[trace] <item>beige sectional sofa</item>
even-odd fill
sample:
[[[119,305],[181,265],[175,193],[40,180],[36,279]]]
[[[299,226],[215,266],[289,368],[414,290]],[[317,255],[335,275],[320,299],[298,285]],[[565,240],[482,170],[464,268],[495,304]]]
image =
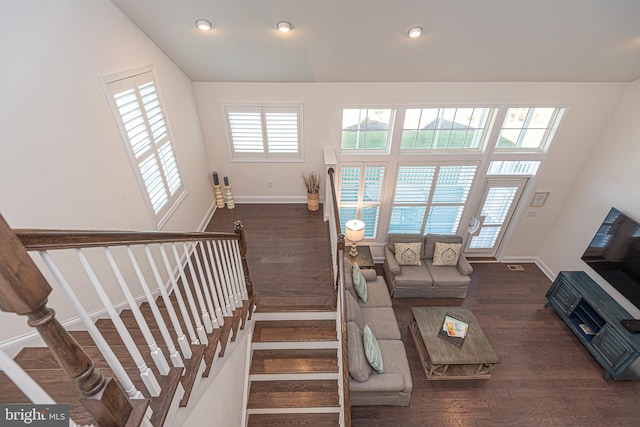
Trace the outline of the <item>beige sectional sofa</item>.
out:
[[[349,362],[351,404],[355,406],[378,405],[409,406],[412,389],[412,380],[406,353],[394,311],[391,307],[392,303],[384,277],[376,275],[375,270],[361,269],[362,274],[365,278],[368,296],[366,303],[358,296],[353,286],[352,266],[345,259],[345,278],[347,321],[348,358]],[[366,358],[363,340],[363,332],[365,325],[369,326],[378,343],[384,365],[383,373],[379,373],[372,368]]]
[[[385,257],[383,266],[388,283],[391,296],[395,298],[465,298],[471,280],[469,276],[473,271],[472,267],[463,254],[460,252],[455,265],[434,265],[434,254],[437,242],[444,244],[462,244],[462,237],[454,235],[429,234],[425,236],[413,234],[389,234],[387,243],[384,248]],[[396,256],[396,244],[415,244],[420,243],[419,265],[401,265]]]

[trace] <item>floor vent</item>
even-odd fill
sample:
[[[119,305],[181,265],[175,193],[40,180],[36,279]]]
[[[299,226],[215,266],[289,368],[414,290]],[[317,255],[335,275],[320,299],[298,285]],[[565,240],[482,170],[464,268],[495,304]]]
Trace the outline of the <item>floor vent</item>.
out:
[[[508,269],[512,271],[523,271],[524,269],[522,265],[507,265]]]

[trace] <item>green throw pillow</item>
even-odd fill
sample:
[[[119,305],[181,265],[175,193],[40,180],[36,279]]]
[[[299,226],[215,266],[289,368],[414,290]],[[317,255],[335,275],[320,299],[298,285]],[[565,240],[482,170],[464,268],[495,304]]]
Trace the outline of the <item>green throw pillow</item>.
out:
[[[358,264],[354,263],[352,270],[352,278],[353,286],[357,294],[364,303],[366,303],[368,296],[368,292],[365,278],[364,277],[361,272]]]
[[[384,373],[383,362],[380,348],[378,343],[373,333],[367,324],[366,326],[365,324],[363,332],[363,340],[366,359],[374,370],[379,373]]]

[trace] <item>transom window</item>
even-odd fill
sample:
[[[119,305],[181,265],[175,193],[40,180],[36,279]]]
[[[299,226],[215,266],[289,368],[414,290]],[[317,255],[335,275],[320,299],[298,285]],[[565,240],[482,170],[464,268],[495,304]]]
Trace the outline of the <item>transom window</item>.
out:
[[[346,222],[352,219],[361,219],[365,224],[365,238],[376,238],[383,192],[383,187],[385,171],[385,166],[377,165],[358,165],[341,166],[340,172],[340,207],[339,212],[341,229],[344,234]]]
[[[539,151],[547,148],[558,126],[565,109],[561,108],[538,107],[536,108],[519,107],[515,108],[508,108],[500,133],[497,143],[496,148],[501,149],[532,150]]]
[[[438,150],[461,149],[479,149],[486,133],[487,123],[493,109],[485,108],[425,108],[423,109],[406,109],[400,146],[400,150]]]
[[[226,105],[225,110],[227,121],[227,134],[230,153],[232,160],[256,160],[260,161],[271,160],[287,160],[301,161],[302,157],[301,119],[302,115],[302,105],[290,106],[248,106]]]
[[[388,151],[389,146],[391,125],[394,115],[392,109],[343,109],[341,146],[342,150],[359,150]]]

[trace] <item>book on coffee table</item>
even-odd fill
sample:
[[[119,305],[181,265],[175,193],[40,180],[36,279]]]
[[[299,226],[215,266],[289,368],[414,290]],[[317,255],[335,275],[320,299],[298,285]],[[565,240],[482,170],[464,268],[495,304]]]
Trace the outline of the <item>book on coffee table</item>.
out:
[[[462,347],[470,325],[464,320],[447,313],[445,316],[442,326],[439,331],[438,336],[458,347]]]

